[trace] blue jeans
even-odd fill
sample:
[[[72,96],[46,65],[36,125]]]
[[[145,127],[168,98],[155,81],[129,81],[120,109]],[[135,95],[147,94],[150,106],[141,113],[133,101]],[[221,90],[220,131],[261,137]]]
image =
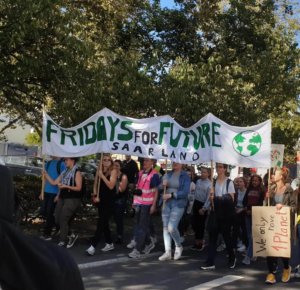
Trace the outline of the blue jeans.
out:
[[[248,243],[247,256],[251,258],[253,257],[253,249],[252,232],[252,216],[250,215],[246,215],[246,221],[245,219],[246,225],[247,235],[248,239]]]
[[[185,208],[180,208],[173,204],[166,204],[165,208],[162,211],[163,230],[163,234],[165,249],[166,252],[171,251],[171,239],[173,239],[176,246],[177,247],[181,247],[180,236],[178,228],[178,225],[182,216],[184,212]]]

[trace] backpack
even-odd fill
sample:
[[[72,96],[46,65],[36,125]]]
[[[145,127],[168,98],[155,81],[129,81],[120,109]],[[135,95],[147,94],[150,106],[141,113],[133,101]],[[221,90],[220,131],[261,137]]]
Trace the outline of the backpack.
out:
[[[61,173],[61,165],[63,161],[61,158],[60,161],[59,159],[56,165],[56,170],[59,176]],[[46,165],[46,171],[48,171],[50,164],[53,160],[51,160],[47,162]]]
[[[223,216],[224,218],[233,216],[235,212],[235,203],[231,196],[228,192],[229,185],[232,180],[228,178],[226,182],[226,191],[227,193],[222,196],[221,200],[217,199],[215,199],[215,208],[219,215]],[[213,181],[213,185],[215,188],[216,182],[216,180]]]

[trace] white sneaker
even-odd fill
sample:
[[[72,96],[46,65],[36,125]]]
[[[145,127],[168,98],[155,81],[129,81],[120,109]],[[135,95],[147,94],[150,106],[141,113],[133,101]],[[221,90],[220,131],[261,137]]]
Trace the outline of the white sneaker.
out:
[[[145,245],[145,247],[143,251],[144,254],[148,254],[152,251],[150,250],[153,250],[155,246],[155,244],[151,242],[149,243],[151,244]]]
[[[94,247],[91,245],[86,251],[87,254],[91,256],[93,256],[95,253],[95,247]]]
[[[180,259],[181,256],[183,251],[183,247],[175,247],[174,260],[176,260]]]
[[[131,240],[129,244],[127,244],[127,248],[131,249],[135,248],[136,244],[136,241],[135,240]]]
[[[245,245],[241,245],[241,246],[237,248],[237,251],[241,253],[246,251],[246,246]]]
[[[109,244],[106,243],[104,248],[101,249],[101,251],[105,252],[109,251],[114,250],[114,246],[113,243]]]
[[[172,259],[171,252],[165,252],[165,253],[157,259],[160,261],[164,261],[171,260]]]
[[[141,255],[139,251],[134,248],[132,252],[127,255],[131,258],[137,259],[141,257]]]
[[[68,249],[72,247],[73,247],[74,244],[78,238],[78,235],[75,235],[74,233],[72,234],[68,237],[69,239],[68,244],[67,242],[67,247]]]
[[[251,264],[251,260],[250,257],[247,256],[246,255],[242,261],[243,264],[246,265],[250,265]]]

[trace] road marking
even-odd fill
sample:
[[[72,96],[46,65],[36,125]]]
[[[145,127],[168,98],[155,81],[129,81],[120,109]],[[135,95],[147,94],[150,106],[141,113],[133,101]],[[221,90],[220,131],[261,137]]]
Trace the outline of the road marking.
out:
[[[143,260],[147,258],[154,257],[158,256],[162,254],[162,252],[154,252],[146,255],[142,255],[141,258],[137,259],[130,258],[127,256],[111,259],[99,261],[92,262],[80,264],[78,264],[78,268],[82,270],[84,269],[88,269],[98,267],[114,264],[119,263],[126,263],[130,261],[139,261]]]
[[[218,287],[222,285],[230,283],[237,280],[243,279],[245,277],[232,275],[228,275],[221,278],[216,279],[205,283],[200,284],[196,286],[186,289],[187,290],[208,290],[213,288]]]

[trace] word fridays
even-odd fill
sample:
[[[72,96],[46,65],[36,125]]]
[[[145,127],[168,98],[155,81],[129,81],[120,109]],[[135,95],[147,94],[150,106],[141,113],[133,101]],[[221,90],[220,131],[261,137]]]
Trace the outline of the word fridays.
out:
[[[178,125],[170,116],[166,116],[144,119],[134,119],[121,116],[107,109],[104,109],[76,127],[66,129],[62,128],[55,123],[48,115],[44,113],[43,132],[43,153],[56,156],[81,156],[103,152],[107,152],[125,154],[131,154],[143,157],[150,157],[158,159],[163,159],[167,158],[182,163],[195,163],[206,162],[215,159],[216,152],[222,152],[227,149],[227,155],[229,150],[241,157],[232,146],[232,138],[228,141],[226,137],[230,126],[220,120],[211,114],[209,114],[192,127],[185,129]],[[246,128],[241,128],[230,135],[233,137],[238,133],[242,132]],[[219,151],[213,152],[214,149]]]

